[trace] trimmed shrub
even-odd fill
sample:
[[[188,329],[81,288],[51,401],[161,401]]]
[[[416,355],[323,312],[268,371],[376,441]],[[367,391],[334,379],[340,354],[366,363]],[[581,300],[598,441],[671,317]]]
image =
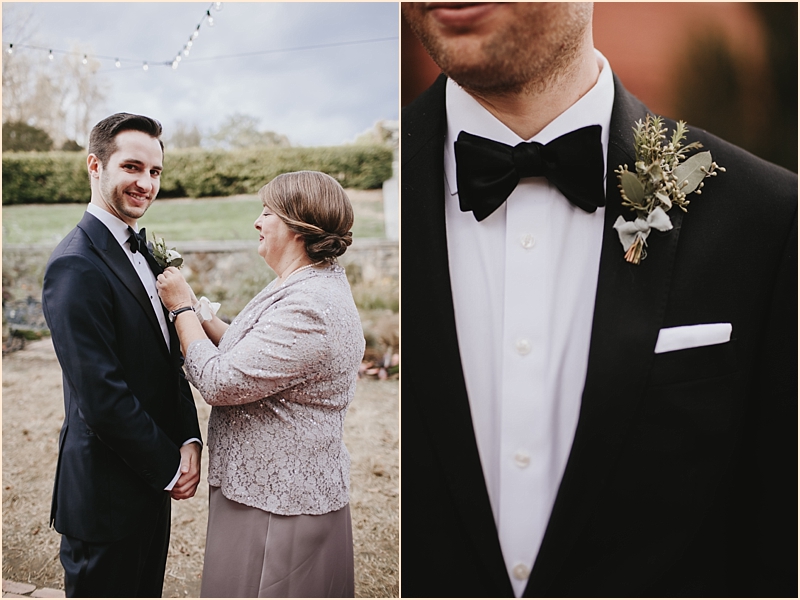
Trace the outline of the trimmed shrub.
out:
[[[39,128],[29,125],[24,122],[6,122],[2,124],[2,142],[4,150],[9,151],[49,151],[53,149],[53,141],[47,132]]]
[[[281,173],[302,170],[321,171],[335,177],[344,188],[367,189],[378,188],[391,177],[392,151],[382,146],[339,146],[312,148],[254,148],[231,151],[196,149],[168,149],[165,158],[165,168],[158,197],[201,197],[256,193],[259,188]],[[50,152],[46,153],[3,153],[2,183],[4,205],[34,203],[68,203],[87,202],[90,195],[85,155],[71,152]]]
[[[24,153],[11,153],[3,152],[2,157],[2,167],[3,205],[12,204],[45,203],[67,203],[88,202],[90,197],[89,179],[85,155],[73,152]]]

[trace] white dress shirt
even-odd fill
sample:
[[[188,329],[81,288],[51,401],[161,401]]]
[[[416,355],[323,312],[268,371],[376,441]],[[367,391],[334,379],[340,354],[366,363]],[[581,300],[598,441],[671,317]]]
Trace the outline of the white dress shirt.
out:
[[[543,177],[524,178],[501,207],[481,222],[459,208],[453,144],[461,130],[513,146],[524,141],[546,143],[573,130],[590,125],[601,125],[604,161],[607,154],[608,134],[614,94],[613,79],[607,60],[597,52],[601,72],[595,87],[530,140],[522,140],[450,79],[446,86],[447,133],[444,156],[447,241],[457,334],[476,439],[505,563],[516,595],[521,597],[543,538],[574,437],[586,374],[604,221],[604,208],[590,214],[574,206]]]
[[[156,277],[140,252],[132,253],[128,241],[130,235],[127,224],[107,211],[94,204],[87,205],[87,211],[103,223],[120,245],[136,271],[148,295],[168,348],[170,348],[170,339],[165,314],[156,287]],[[165,490],[171,491],[181,474],[179,465],[178,472]],[[182,445],[194,442],[203,445],[199,439],[193,438],[185,441]],[[132,227],[137,233],[139,227]]]

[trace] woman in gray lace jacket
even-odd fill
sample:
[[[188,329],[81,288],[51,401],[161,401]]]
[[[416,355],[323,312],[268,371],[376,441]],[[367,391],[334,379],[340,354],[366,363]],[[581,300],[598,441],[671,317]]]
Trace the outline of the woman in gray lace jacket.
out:
[[[265,209],[255,222],[259,235],[258,252],[278,276],[248,304],[229,326],[200,305],[178,269],[168,268],[158,279],[159,294],[177,328],[189,379],[212,408],[208,430],[210,509],[201,597],[353,597],[353,553],[349,503],[350,458],[342,440],[345,412],[354,395],[358,367],[364,352],[364,334],[344,271],[335,261],[351,243],[352,207],[343,189],[333,178],[321,173],[305,171],[280,175],[259,191]]]

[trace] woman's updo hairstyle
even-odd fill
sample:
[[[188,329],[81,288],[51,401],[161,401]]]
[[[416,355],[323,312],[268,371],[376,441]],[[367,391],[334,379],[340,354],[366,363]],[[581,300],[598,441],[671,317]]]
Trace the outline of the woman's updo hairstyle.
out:
[[[323,261],[332,262],[339,256],[343,254],[352,242],[353,209],[348,197],[339,183],[329,175],[314,171],[298,171],[279,175],[259,190],[258,194],[264,206],[279,217],[292,231],[301,235],[304,240],[306,252],[310,259],[316,262]]]

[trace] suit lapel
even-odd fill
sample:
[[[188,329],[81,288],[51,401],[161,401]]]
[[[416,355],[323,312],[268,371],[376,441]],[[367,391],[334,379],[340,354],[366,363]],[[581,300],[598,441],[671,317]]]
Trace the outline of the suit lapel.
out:
[[[139,303],[151,325],[157,333],[163,352],[169,356],[169,351],[165,342],[160,326],[147,293],[138,275],[122,249],[105,226],[97,219],[88,212],[77,226],[86,233],[92,244],[92,248]]]
[[[662,326],[675,254],[680,231],[682,211],[670,211],[674,229],[666,232],[653,231],[648,239],[647,258],[639,265],[631,265],[624,260],[622,247],[613,224],[620,214],[630,221],[632,213],[622,207],[615,169],[624,163],[632,168],[634,161],[632,126],[647,114],[646,107],[626,91],[615,77],[615,96],[608,150],[607,198],[603,240],[586,380],[577,428],[570,455],[546,532],[526,592],[532,595],[557,593],[558,580],[569,553],[589,519],[595,497],[602,493],[606,473],[613,467],[645,386],[658,333]]]
[[[473,540],[473,551],[479,555],[496,582],[497,589],[513,595],[504,564],[478,452],[461,364],[453,308],[445,227],[443,155],[446,126],[445,101],[445,77],[441,76],[420,100],[421,108],[414,119],[403,120],[403,197],[407,199],[402,221],[404,227],[415,232],[404,236],[403,263],[404,273],[413,274],[415,293],[403,295],[403,311],[411,317],[403,325],[403,333],[412,343],[413,353],[409,358],[408,373],[431,373],[432,377],[425,379],[426,396],[438,400],[420,406],[431,443],[441,465],[456,510]]]

